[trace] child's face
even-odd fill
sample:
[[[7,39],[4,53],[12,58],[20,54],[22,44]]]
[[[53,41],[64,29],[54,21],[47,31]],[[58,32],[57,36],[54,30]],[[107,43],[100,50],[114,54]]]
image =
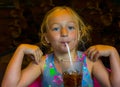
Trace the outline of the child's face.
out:
[[[67,47],[66,49],[65,43],[69,43],[68,44],[71,50],[75,50],[77,46],[78,42],[78,31],[79,27],[78,25],[78,21],[65,10],[60,10],[62,11],[58,10],[60,11],[56,11],[51,15],[49,16],[48,20],[47,31],[46,35],[46,39],[52,46],[54,50],[54,51],[61,52],[59,51],[63,52],[67,52]]]

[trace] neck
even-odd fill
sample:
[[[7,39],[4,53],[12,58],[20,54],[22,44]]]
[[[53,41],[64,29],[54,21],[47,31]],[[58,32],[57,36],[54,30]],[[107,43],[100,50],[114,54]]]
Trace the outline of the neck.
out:
[[[62,54],[58,54],[54,53],[54,55],[55,61],[59,62],[63,60],[69,60],[70,57],[69,57],[68,53]],[[72,60],[75,60],[77,55],[77,53],[78,52],[75,51],[71,52],[71,56]]]

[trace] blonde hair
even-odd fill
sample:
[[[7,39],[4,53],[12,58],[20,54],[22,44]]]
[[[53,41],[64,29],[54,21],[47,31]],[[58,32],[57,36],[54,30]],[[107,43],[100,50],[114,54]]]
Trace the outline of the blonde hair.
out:
[[[74,18],[75,19],[78,21],[79,27],[79,32],[78,33],[80,34],[79,41],[79,46],[84,46],[85,43],[89,40],[89,36],[88,31],[89,31],[88,26],[86,26],[82,19],[72,8],[65,6],[57,6],[59,7],[55,7],[49,11],[48,12],[45,16],[41,25],[41,30],[40,28],[41,31],[40,37],[41,35],[41,41],[42,45],[43,45],[49,48],[51,46],[46,42],[45,38],[45,34],[47,31],[47,26],[49,18],[49,16],[53,14],[53,13],[58,10],[62,11],[60,10],[65,10],[71,14]]]

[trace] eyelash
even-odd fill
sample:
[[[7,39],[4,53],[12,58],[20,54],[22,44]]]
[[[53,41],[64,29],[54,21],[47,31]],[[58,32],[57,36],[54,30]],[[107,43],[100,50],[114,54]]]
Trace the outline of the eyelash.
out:
[[[62,28],[60,27],[56,27],[51,29],[54,31],[58,31]],[[68,30],[72,30],[76,28],[73,26],[68,26],[67,28]]]
[[[56,31],[60,30],[58,29],[60,28],[54,28],[51,30]]]
[[[68,29],[71,30],[75,29],[75,27],[73,26],[69,26]]]

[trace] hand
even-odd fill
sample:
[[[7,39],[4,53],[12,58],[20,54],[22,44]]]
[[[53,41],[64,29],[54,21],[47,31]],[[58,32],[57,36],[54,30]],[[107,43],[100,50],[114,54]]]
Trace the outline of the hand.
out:
[[[21,44],[20,47],[21,48],[23,49],[23,53],[31,56],[31,57],[35,62],[36,63],[38,64],[39,63],[41,58],[43,54],[43,53],[38,46],[34,45],[26,44]]]
[[[88,48],[85,52],[85,53],[88,57],[89,58],[93,61],[95,61],[100,57],[102,56],[107,57],[111,55],[113,48],[112,46],[104,45],[94,45],[96,46],[92,46]]]

